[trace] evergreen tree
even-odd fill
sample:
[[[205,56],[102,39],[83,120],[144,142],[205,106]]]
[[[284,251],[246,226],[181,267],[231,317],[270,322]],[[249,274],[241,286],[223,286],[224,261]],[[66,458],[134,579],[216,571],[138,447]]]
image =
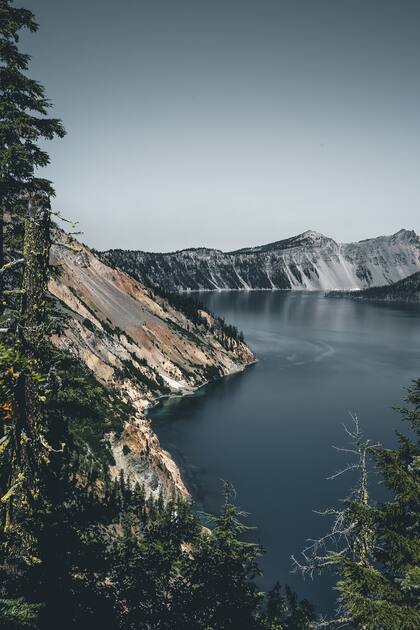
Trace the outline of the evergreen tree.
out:
[[[268,593],[266,598],[265,619],[267,630],[308,630],[313,627],[313,623],[315,619],[315,613],[314,608],[306,599],[299,602],[296,594],[286,585],[283,590],[278,581]]]
[[[13,600],[7,599],[0,599],[0,628],[7,630],[35,630],[39,627],[38,625],[40,605],[29,604],[22,598],[18,598]]]
[[[65,133],[61,122],[57,119],[46,117],[50,106],[42,85],[25,74],[29,65],[30,57],[19,50],[18,45],[20,32],[25,29],[35,33],[38,26],[31,11],[21,8],[14,8],[12,0],[1,0],[0,9],[0,196],[0,288],[3,288],[3,274],[21,261],[21,258],[13,257],[13,253],[6,253],[4,244],[5,216],[9,218],[10,231],[14,228],[15,223],[25,211],[26,202],[21,199],[25,194],[36,191],[42,191],[50,197],[54,192],[49,181],[34,177],[36,169],[47,165],[49,161],[48,153],[39,147],[38,142],[43,139],[51,139],[57,136],[62,137]],[[1,291],[0,302],[4,308],[4,295]]]
[[[303,562],[295,560],[296,565],[304,573],[312,573],[328,569],[335,571],[338,577],[337,588],[339,595],[336,619],[331,621],[356,630],[415,630],[419,625],[420,585],[420,479],[419,472],[420,450],[419,446],[420,420],[420,379],[409,389],[408,398],[409,406],[400,410],[403,418],[411,424],[412,435],[408,436],[398,433],[399,447],[395,449],[373,446],[363,439],[356,422],[355,430],[349,432],[352,439],[352,447],[343,450],[357,456],[357,462],[347,466],[344,470],[355,469],[359,470],[359,480],[356,490],[344,503],[344,509],[329,509],[325,513],[335,519],[330,533],[305,550]],[[370,499],[368,490],[367,459],[370,455],[384,483],[390,492],[390,499],[377,504]],[[325,619],[319,627],[329,627],[329,622]]]
[[[261,611],[262,595],[257,589],[254,578],[260,574],[257,564],[257,559],[261,552],[260,547],[252,543],[244,542],[240,539],[248,528],[242,522],[243,513],[234,504],[232,498],[233,491],[229,484],[225,484],[224,503],[220,516],[210,517],[214,525],[210,533],[201,536],[187,563],[185,590],[181,599],[185,618],[185,628],[198,629],[226,629],[241,628],[245,630],[262,627],[258,618]]]

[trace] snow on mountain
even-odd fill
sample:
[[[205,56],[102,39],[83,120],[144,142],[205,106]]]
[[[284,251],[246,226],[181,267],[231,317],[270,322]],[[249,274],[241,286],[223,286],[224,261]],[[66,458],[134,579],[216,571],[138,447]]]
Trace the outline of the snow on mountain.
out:
[[[188,249],[170,253],[154,253],[131,250],[110,250],[102,254],[108,262],[122,269],[147,285],[161,287],[167,291],[287,289],[298,290],[354,290],[391,284],[420,270],[420,238],[415,232],[403,229],[390,236],[381,236],[353,243],[339,244],[331,238],[310,230],[296,236],[261,246],[247,248],[225,253],[219,250],[206,248]]]

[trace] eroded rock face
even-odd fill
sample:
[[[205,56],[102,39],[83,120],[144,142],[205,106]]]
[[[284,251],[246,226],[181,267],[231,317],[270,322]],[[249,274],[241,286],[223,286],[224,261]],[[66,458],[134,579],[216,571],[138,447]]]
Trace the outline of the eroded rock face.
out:
[[[103,254],[106,259],[139,280],[151,286],[158,286],[172,292],[184,290],[259,290],[285,289],[290,290],[352,290],[391,284],[420,270],[420,238],[415,232],[404,229],[390,236],[382,236],[353,243],[340,244],[332,239],[314,231],[308,231],[296,236],[262,246],[252,247],[226,253],[219,250],[204,248],[190,249],[169,253],[154,253],[131,250],[110,250]]]
[[[53,240],[59,243],[51,249],[51,263],[58,272],[50,282],[50,291],[69,313],[68,324],[62,333],[53,336],[53,344],[79,358],[94,374],[98,381],[116,390],[121,397],[132,404],[134,412],[121,437],[111,439],[115,462],[113,472],[116,476],[121,469],[132,479],[144,485],[147,492],[156,496],[162,491],[167,499],[175,493],[188,494],[178,469],[168,453],[161,448],[159,441],[145,415],[146,410],[159,396],[191,392],[215,374],[226,375],[242,369],[256,359],[244,342],[229,339],[228,349],[222,344],[217,330],[213,329],[214,320],[207,312],[201,312],[202,325],[194,324],[168,303],[125,273],[107,266],[87,247],[69,239],[60,231]]]

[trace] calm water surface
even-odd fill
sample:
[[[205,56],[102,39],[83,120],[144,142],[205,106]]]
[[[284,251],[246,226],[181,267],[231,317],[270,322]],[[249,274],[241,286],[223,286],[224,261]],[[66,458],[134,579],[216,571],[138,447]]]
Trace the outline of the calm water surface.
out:
[[[150,412],[153,423],[163,446],[174,455],[199,506],[210,513],[220,506],[221,479],[230,480],[236,488],[238,505],[249,513],[248,524],[259,526],[256,535],[267,551],[261,563],[264,570],[263,586],[268,587],[276,580],[288,583],[302,595],[328,609],[333,597],[328,579],[308,581],[290,573],[290,555],[302,549],[306,540],[325,533],[328,521],[312,512],[335,504],[355,482],[351,475],[330,482],[325,479],[346,461],[331,446],[346,444],[342,424],[350,422],[349,411],[357,412],[366,436],[388,445],[394,444],[393,428],[399,425],[398,414],[390,407],[400,404],[404,389],[420,372],[420,310],[414,307],[362,303],[339,299],[326,299],[320,294],[269,292],[203,293],[200,298],[210,309],[241,329],[260,362],[245,371],[204,387],[192,396],[167,400]]]

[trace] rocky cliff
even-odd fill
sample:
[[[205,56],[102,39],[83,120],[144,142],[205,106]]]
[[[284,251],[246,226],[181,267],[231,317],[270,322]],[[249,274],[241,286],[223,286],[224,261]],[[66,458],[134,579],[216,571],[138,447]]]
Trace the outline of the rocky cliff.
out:
[[[117,438],[110,436],[115,463],[113,471],[116,475],[121,468],[133,479],[145,485],[147,491],[156,495],[161,491],[167,498],[174,492],[188,494],[177,467],[168,453],[161,448],[158,439],[145,415],[147,408],[161,396],[191,392],[212,378],[236,372],[254,360],[253,354],[241,340],[228,337],[217,321],[209,313],[199,313],[195,324],[166,300],[157,296],[124,272],[113,269],[100,260],[89,248],[70,239],[61,232],[57,232],[51,254],[51,264],[56,271],[50,283],[50,292],[59,302],[67,315],[64,330],[52,338],[56,346],[78,357],[91,371],[101,383],[114,390],[126,401],[132,403],[133,415],[122,435]]]
[[[126,271],[147,285],[160,287],[170,292],[186,290],[242,290],[265,289],[320,290],[351,290],[390,284],[420,270],[420,239],[414,231],[402,230],[391,236],[382,236],[353,243],[339,244],[332,239],[313,231],[308,231],[294,237],[262,246],[243,249],[226,253],[218,250],[202,248],[159,254],[139,251],[109,250],[103,254],[104,258],[117,267]]]

